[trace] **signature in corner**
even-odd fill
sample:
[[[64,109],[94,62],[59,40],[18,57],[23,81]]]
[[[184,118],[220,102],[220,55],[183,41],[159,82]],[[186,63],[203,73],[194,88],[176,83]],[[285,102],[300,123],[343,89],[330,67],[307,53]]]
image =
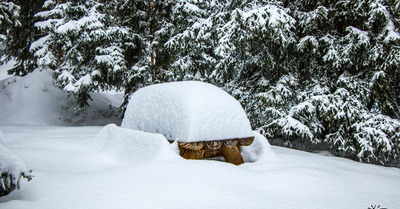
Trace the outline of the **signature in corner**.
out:
[[[387,209],[389,208],[384,208],[379,205],[370,205],[372,206],[367,208],[370,209]]]

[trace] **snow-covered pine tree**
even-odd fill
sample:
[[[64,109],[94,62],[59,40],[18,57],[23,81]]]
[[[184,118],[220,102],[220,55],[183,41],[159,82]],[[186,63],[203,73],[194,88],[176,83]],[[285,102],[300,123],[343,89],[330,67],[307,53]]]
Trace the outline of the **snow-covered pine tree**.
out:
[[[216,77],[226,82],[235,81],[239,85],[246,83],[251,86],[257,83],[259,79],[266,78],[275,82],[283,75],[291,71],[291,67],[289,62],[281,62],[285,59],[290,60],[292,49],[296,40],[293,32],[295,21],[278,2],[251,1],[253,2],[245,2],[239,7],[228,13],[221,13],[215,16],[215,23],[217,26],[217,32],[216,37],[218,41],[217,46],[214,51],[219,58],[219,63],[217,69]]]
[[[139,88],[150,84],[162,82],[168,80],[165,63],[169,58],[169,54],[162,46],[166,39],[168,39],[168,22],[172,1],[168,0],[162,1],[158,1],[138,0],[134,1],[130,0],[114,1],[111,6],[115,12],[115,23],[120,27],[129,29],[132,39],[124,53],[127,61],[127,70],[123,72],[122,87],[125,91],[125,100],[122,106],[125,107],[131,94]]]
[[[325,44],[330,45],[323,50],[323,57],[326,67],[326,71],[339,76],[346,71],[352,74],[362,74],[364,78],[369,80],[371,93],[368,104],[364,103],[371,111],[378,111],[392,117],[399,118],[399,101],[394,89],[399,88],[398,80],[399,76],[398,70],[400,49],[399,40],[399,19],[395,17],[395,2],[391,1],[377,0],[359,1],[342,1],[332,5],[329,20],[332,27],[330,34],[324,40]],[[383,86],[377,86],[378,82],[388,84]],[[389,76],[379,76],[387,74]],[[379,82],[375,79],[380,78]],[[364,98],[363,101],[368,100]]]
[[[20,14],[20,6],[17,5],[12,2],[2,2],[4,1],[0,2],[0,38],[1,44],[5,44],[4,42],[6,39],[7,35],[12,27],[18,27],[21,23],[19,22]],[[1,50],[5,50],[3,49],[1,48]],[[1,54],[4,55],[4,53]]]
[[[171,72],[174,80],[208,80],[210,77],[216,62],[213,53],[212,20],[212,16],[221,8],[213,1],[196,1],[198,0],[184,1],[179,0],[174,1],[174,5],[171,11],[170,25],[169,29],[170,37],[164,45],[170,55],[168,66],[169,71]]]
[[[0,62],[3,63],[14,59],[16,63],[13,68],[8,71],[9,74],[23,76],[33,71],[36,67],[35,59],[29,49],[30,44],[36,40],[39,34],[37,30],[35,29],[33,16],[40,10],[44,0],[12,0],[14,1],[1,2],[0,5],[2,11],[0,16],[1,26],[0,34],[2,34],[0,41],[4,44],[4,48],[0,50]]]
[[[396,18],[396,8],[395,1],[387,1],[371,0],[368,5],[367,10],[367,14],[366,26],[373,34],[373,39],[374,43],[371,46],[370,53],[371,67],[374,72],[372,76],[370,74],[370,86],[371,94],[369,108],[377,108],[384,114],[399,119],[400,117],[400,95],[397,93],[400,88],[400,20],[398,16]]]
[[[225,88],[241,101],[245,109],[248,113],[251,121],[254,128],[259,128],[270,122],[272,118],[278,117],[283,114],[288,110],[278,106],[289,104],[277,102],[267,103],[271,101],[265,93],[277,90],[277,94],[286,94],[278,91],[285,89],[291,89],[291,86],[283,86],[296,81],[290,79],[295,78],[290,72],[295,72],[296,66],[290,60],[296,41],[294,31],[295,21],[280,4],[279,2],[275,2],[251,1],[253,2],[241,3],[239,7],[236,1],[236,8],[228,12],[216,14],[214,18],[214,23],[217,27],[216,32],[217,43],[214,51],[216,52],[218,63],[214,74],[215,80],[220,80],[225,84]],[[285,77],[290,77],[289,81],[281,83],[281,79],[286,80]],[[280,95],[276,95],[276,99],[282,99]],[[290,98],[284,101],[292,102]],[[275,97],[275,91],[271,95]]]
[[[398,86],[392,81],[399,78],[397,73],[398,57],[393,54],[398,54],[398,20],[393,15],[396,7],[393,2],[385,1],[351,1],[329,2],[316,0],[304,2],[292,1],[286,1],[284,5],[290,8],[289,14],[296,19],[296,34],[299,38],[296,45],[295,63],[292,69],[296,72],[292,81],[301,81],[293,88],[281,81],[276,83],[274,87],[262,94],[264,103],[256,103],[259,108],[251,108],[260,112],[270,112],[268,119],[256,125],[272,138],[283,138],[286,144],[290,145],[292,140],[301,140],[302,145],[313,143],[326,143],[327,149],[338,155],[346,156],[365,161],[373,161],[387,164],[399,155],[398,136],[389,130],[398,130],[397,121],[389,117],[398,118],[398,103],[394,91]],[[270,104],[264,101],[274,101],[273,98],[286,98],[285,106],[276,106],[277,102]],[[390,69],[391,75],[386,74]],[[391,117],[380,115],[383,113]],[[281,95],[291,95],[286,97]]]
[[[171,34],[171,31],[174,26],[171,22],[172,8],[175,3],[176,5],[176,0],[166,0],[162,1],[151,1],[151,8],[149,4],[149,13],[149,25],[147,37],[148,37],[150,42],[149,47],[150,52],[153,57],[153,65],[164,70],[168,68],[168,63],[171,58],[171,54],[168,50],[164,45],[168,40]]]
[[[103,11],[104,5],[95,1],[85,1],[84,3],[80,1],[56,2],[49,0],[44,3],[43,7],[48,10],[37,13],[35,16],[39,20],[34,25],[45,35],[31,45],[31,49],[38,61],[39,67],[53,69],[56,73],[56,84],[61,88],[75,96],[80,107],[85,107],[90,97],[89,93],[102,88],[108,87],[108,82],[102,81],[113,76],[107,76],[108,73],[117,72],[123,70],[124,64],[119,62],[121,61],[121,52],[118,48],[108,44],[107,39],[111,40],[109,28],[106,28],[106,17]]]
[[[147,50],[150,55],[150,59],[151,63],[149,70],[150,75],[149,84],[171,81],[173,78],[171,71],[169,68],[169,63],[172,57],[171,53],[165,45],[165,44],[169,39],[171,35],[171,31],[173,27],[177,27],[172,24],[171,17],[174,3],[175,5],[177,0],[166,0],[162,1],[151,1],[152,3],[149,13],[149,30],[145,35],[148,46],[148,50]]]
[[[141,20],[128,18],[123,15],[140,14],[136,7],[129,13],[120,13],[128,10],[126,5],[116,1],[104,3],[92,0],[83,2],[79,1],[55,2],[48,0],[43,5],[46,10],[35,15],[38,20],[34,25],[43,32],[44,36],[31,45],[31,50],[35,55],[41,67],[54,69],[56,73],[56,82],[59,87],[71,93],[76,97],[79,107],[84,108],[90,99],[90,92],[113,89],[129,89],[133,84],[139,86],[144,83],[143,68],[139,66],[143,59],[143,49],[145,45],[143,37],[134,32],[136,25],[141,24]]]

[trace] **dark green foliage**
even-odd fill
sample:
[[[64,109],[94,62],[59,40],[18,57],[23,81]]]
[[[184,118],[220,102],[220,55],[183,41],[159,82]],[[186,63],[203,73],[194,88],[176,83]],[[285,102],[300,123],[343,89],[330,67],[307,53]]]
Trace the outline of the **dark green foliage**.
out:
[[[38,31],[34,28],[34,15],[41,10],[44,0],[33,1],[18,0],[3,2],[0,3],[5,16],[8,16],[4,22],[5,24],[2,23],[0,34],[4,34],[4,39],[2,42],[6,48],[0,50],[0,63],[7,62],[13,58],[17,61],[15,65],[8,73],[10,74],[22,76],[33,71],[37,66],[34,58],[30,50],[30,45],[40,36]],[[4,6],[8,4],[6,11]],[[11,3],[15,6],[10,6]]]

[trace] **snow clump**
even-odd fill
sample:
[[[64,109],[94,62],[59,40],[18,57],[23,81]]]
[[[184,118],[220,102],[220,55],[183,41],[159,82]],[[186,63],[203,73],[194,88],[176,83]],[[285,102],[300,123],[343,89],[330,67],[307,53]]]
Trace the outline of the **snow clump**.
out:
[[[137,162],[146,162],[156,160],[167,160],[180,159],[179,155],[175,152],[170,144],[163,135],[123,128],[118,127],[114,124],[109,124],[102,129],[97,135],[93,144],[94,148],[101,152],[104,152],[122,161]]]
[[[31,171],[27,170],[25,163],[16,155],[10,150],[3,145],[3,141],[4,135],[0,130],[0,197],[8,194],[14,190],[20,188],[20,183],[21,177],[26,178],[29,182],[32,178]]]
[[[202,82],[192,81],[183,81],[151,85],[140,89],[134,93],[130,99],[121,127],[149,132],[162,134],[168,139],[183,142],[208,141],[247,137],[254,136],[248,119],[240,103],[230,95],[216,86]]]
[[[257,131],[253,131],[254,137],[255,135],[254,142],[249,146],[242,146],[241,149],[241,154],[245,162],[269,161],[275,161],[280,159],[275,153],[272,149],[270,144],[266,138],[258,132]]]

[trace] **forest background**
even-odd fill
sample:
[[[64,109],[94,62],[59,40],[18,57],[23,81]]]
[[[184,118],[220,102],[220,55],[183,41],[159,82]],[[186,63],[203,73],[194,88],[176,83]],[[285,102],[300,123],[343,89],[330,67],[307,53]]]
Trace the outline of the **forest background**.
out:
[[[317,0],[296,1],[292,0],[217,0],[161,0],[157,1],[141,0],[69,0],[19,0],[7,1],[1,0],[0,5],[0,62],[17,61],[9,73],[18,76],[24,76],[36,70],[50,69],[54,71],[54,84],[74,96],[79,108],[86,108],[93,92],[115,90],[125,92],[125,101],[121,107],[123,111],[131,94],[139,88],[156,83],[186,80],[198,80],[214,84],[224,89],[240,101],[248,115],[253,128],[267,137],[271,143],[310,151],[317,150],[328,150],[333,154],[361,161],[399,167],[400,141],[400,94],[400,0],[343,0],[339,1]]]

